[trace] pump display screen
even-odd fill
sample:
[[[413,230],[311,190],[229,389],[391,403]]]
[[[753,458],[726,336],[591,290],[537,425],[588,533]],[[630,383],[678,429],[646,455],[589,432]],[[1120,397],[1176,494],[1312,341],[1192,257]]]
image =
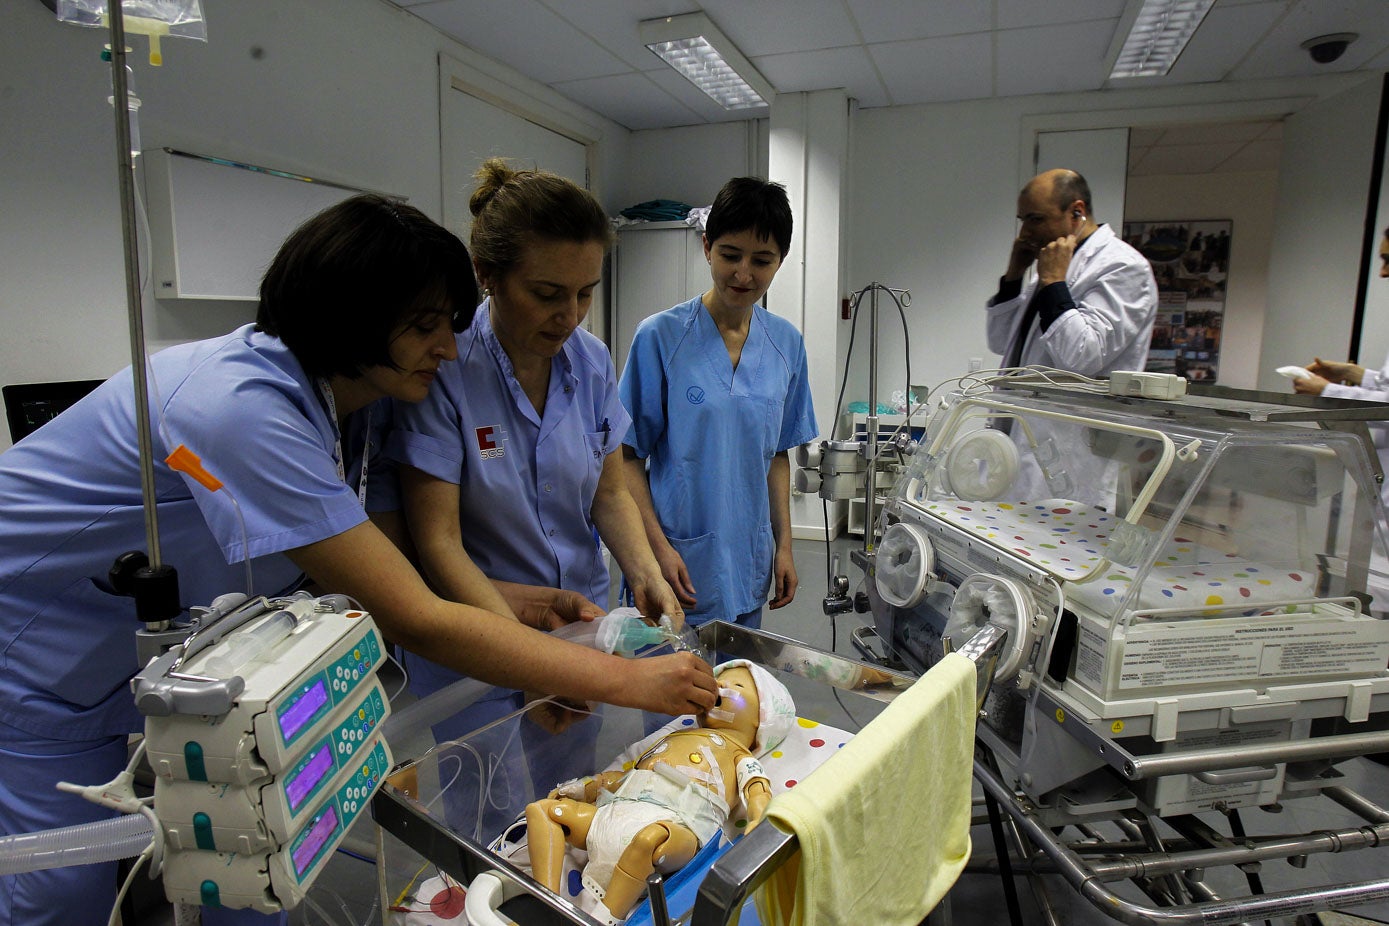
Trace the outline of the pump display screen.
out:
[[[329,697],[325,680],[319,677],[307,689],[299,693],[280,708],[277,715],[283,740],[287,745],[314,718],[317,713],[328,701]]]
[[[292,851],[292,860],[296,876],[302,878],[314,861],[323,847],[338,831],[338,819],[336,807],[330,803],[314,822],[309,830],[304,833],[299,842]]]
[[[285,792],[288,799],[291,812],[297,812],[304,800],[334,769],[331,740],[325,740],[320,747],[313,751],[300,768],[289,776],[285,786]]]

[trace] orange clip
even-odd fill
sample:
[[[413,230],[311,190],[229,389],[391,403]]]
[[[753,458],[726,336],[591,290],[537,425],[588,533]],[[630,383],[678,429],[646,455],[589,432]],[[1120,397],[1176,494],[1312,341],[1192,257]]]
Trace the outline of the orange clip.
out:
[[[200,458],[185,446],[181,444],[168,455],[165,462],[174,470],[186,473],[200,484],[211,491],[216,491],[222,488],[223,484],[203,467]]]

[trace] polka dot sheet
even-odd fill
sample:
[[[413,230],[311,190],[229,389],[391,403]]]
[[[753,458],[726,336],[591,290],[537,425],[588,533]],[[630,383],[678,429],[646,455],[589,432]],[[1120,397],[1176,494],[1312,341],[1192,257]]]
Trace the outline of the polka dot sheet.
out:
[[[1079,503],[1052,499],[1033,503],[997,501],[976,502],[946,501],[928,503],[926,509],[945,521],[989,541],[1071,583],[1066,593],[1103,613],[1111,612],[1131,589],[1133,569],[1104,561],[1112,533],[1122,519]],[[1259,613],[1258,603],[1313,597],[1317,581],[1313,570],[1287,569],[1248,561],[1238,555],[1198,548],[1190,540],[1178,537],[1167,543],[1146,578],[1134,608],[1207,608],[1250,603],[1246,613]]]
[[[1203,562],[1192,561],[1199,548],[1187,539],[1178,537],[1168,543],[1145,579],[1133,609],[1179,608],[1196,610],[1245,604],[1252,606],[1235,613],[1255,614],[1263,610],[1259,605],[1278,601],[1316,597],[1316,575],[1312,570],[1279,568],[1250,562],[1235,554],[1225,554],[1207,549],[1202,551]],[[1132,590],[1132,570],[1111,564],[1104,574],[1082,585],[1068,587],[1068,595],[1099,611],[1109,611]]]
[[[851,739],[851,733],[799,717],[781,746],[759,759],[770,780],[773,797],[790,789]],[[465,885],[461,886],[443,874],[423,880],[407,905],[403,904],[393,911],[391,923],[397,926],[448,926],[467,922],[461,909]],[[628,747],[603,770],[630,769],[641,755],[662,736],[681,727],[695,725],[694,716],[682,716]],[[567,853],[561,892],[571,900],[576,900],[582,890],[581,873],[587,854],[571,847]],[[529,870],[522,823],[507,833],[517,838],[504,840],[497,852],[525,870]],[[680,874],[698,875],[697,869],[708,869],[730,843],[706,846]],[[735,838],[747,824],[739,806],[725,830],[729,838]],[[643,903],[635,909],[629,923],[650,922],[650,906]]]
[[[1092,574],[1104,558],[1111,535],[1119,520],[1110,514],[1079,503],[1058,499],[1034,502],[985,501],[981,502],[945,501],[927,503],[926,509],[938,517],[1033,563],[1063,580],[1078,581]]]

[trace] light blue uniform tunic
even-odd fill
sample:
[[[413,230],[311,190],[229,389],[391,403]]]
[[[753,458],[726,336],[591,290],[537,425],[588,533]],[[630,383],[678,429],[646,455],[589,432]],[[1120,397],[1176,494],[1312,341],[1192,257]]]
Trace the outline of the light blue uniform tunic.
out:
[[[387,455],[459,487],[462,543],[471,560],[491,579],[576,591],[605,608],[608,602],[609,578],[590,514],[605,457],[617,450],[630,421],[618,397],[615,371],[607,347],[587,330],[576,329],[553,360],[544,414],[538,414],[516,378],[510,360],[490,324],[490,299],[479,308],[468,330],[457,335],[458,362],[442,366],[426,400],[415,405],[399,405]],[[556,756],[543,764],[529,746],[531,770],[543,792],[565,777],[592,771],[591,741],[571,759],[561,759],[562,746],[542,733],[544,750]],[[438,738],[454,738],[521,706],[520,695],[499,689],[434,732]],[[412,691],[424,696],[463,676],[442,666],[414,656],[408,658]],[[540,742],[535,725],[522,726],[527,743]],[[572,728],[568,739],[583,741],[588,723]]]
[[[615,372],[606,346],[589,332],[577,328],[554,359],[543,417],[539,415],[517,380],[511,362],[490,325],[490,303],[484,301],[468,330],[457,335],[458,362],[442,366],[426,400],[415,405],[398,405],[388,455],[460,488],[463,546],[476,565],[492,579],[573,590],[606,607],[609,578],[594,532],[591,510],[605,458],[617,449],[630,421],[618,397]]]
[[[772,456],[814,438],[818,433],[809,389],[806,354],[802,337],[789,322],[756,305],[736,373],[722,338],[700,296],[644,320],[635,333],[619,390],[634,422],[624,441],[649,463],[648,475],[655,510],[667,537],[684,560],[696,592],[697,606],[686,613],[687,623],[698,624],[713,619],[730,620],[763,607],[769,589],[775,548],[771,527],[767,476]]]
[[[143,728],[127,683],[137,668],[134,601],[114,594],[106,576],[117,554],[146,548],[131,374],[129,368],[0,456],[0,801],[0,822],[6,835],[105,817],[109,811],[53,789],[55,779],[97,784],[126,763],[125,735]],[[169,451],[157,417],[151,417],[162,561],[177,568],[183,606],[205,605],[223,593],[245,590],[244,556],[249,549],[257,594],[274,594],[296,585],[300,574],[282,551],[332,537],[366,520],[357,495],[361,458],[348,460],[346,485],[337,470],[338,434],[312,382],[281,341],[245,327],[220,338],[170,348],[152,357],[151,406],[162,402],[169,444],[185,443],[227,487],[213,494],[161,462]],[[114,865],[93,869],[62,869],[3,879],[0,923],[69,922],[102,914],[114,893]],[[396,508],[392,478],[384,471],[369,480],[373,508]],[[362,454],[365,436],[360,412],[342,443],[349,457]],[[69,910],[34,908],[53,895],[67,898]],[[390,407],[378,402],[374,423],[384,429]],[[229,496],[234,495],[247,522],[245,539]]]

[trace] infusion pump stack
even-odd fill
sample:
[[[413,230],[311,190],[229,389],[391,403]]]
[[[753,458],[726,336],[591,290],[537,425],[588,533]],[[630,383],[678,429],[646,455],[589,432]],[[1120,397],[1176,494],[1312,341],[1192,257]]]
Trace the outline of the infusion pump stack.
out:
[[[372,618],[343,596],[312,597],[303,592],[284,599],[247,598],[239,594],[219,598],[186,641],[153,660],[131,681],[137,705],[146,718],[146,754],[155,774],[154,811],[164,831],[163,881],[170,901],[275,912],[296,907],[390,770],[392,759],[381,730],[390,704],[377,674],[386,650]]]

